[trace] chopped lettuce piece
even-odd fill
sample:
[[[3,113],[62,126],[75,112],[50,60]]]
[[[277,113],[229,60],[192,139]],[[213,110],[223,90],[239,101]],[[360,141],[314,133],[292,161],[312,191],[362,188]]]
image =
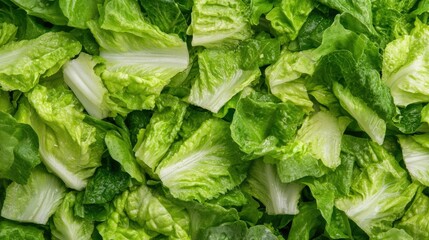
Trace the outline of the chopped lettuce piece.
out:
[[[84,240],[90,240],[94,229],[94,223],[90,221],[83,219],[79,217],[74,214],[74,205],[76,201],[76,192],[68,192],[65,196],[61,204],[53,216],[51,226],[51,230],[53,239],[64,240],[70,240],[78,238]]]
[[[316,5],[315,0],[292,0],[294,1],[287,0],[283,0],[276,4],[275,4],[273,9],[266,15],[266,19],[270,21],[272,28],[280,35],[285,34],[290,40],[294,40],[297,36],[302,26],[305,22],[310,13]]]
[[[101,166],[96,171],[93,177],[89,180],[84,192],[83,201],[84,204],[102,204],[107,203],[114,199],[114,197],[124,191],[128,188],[130,178],[128,174],[119,170],[111,169],[107,167]]]
[[[46,224],[50,218],[58,208],[62,201],[66,193],[66,188],[59,178],[48,172],[42,167],[34,168],[27,183],[23,185],[13,182],[6,188],[6,197],[1,212],[1,216],[8,219],[22,222],[26,222],[40,224]]]
[[[245,182],[245,190],[264,204],[266,208],[266,212],[271,215],[287,214],[292,215],[298,214],[298,203],[301,195],[301,191],[304,187],[304,185],[299,183],[282,183],[279,178],[275,166],[265,163],[261,160],[255,160],[249,171],[249,175]]]
[[[79,53],[82,45],[69,34],[64,32],[48,32],[35,39],[29,40],[23,40],[9,43],[0,48],[0,85],[3,90],[17,90],[26,92],[33,88],[38,82],[40,77],[46,75],[51,75],[59,70],[64,63]]]
[[[217,113],[231,98],[253,82],[261,75],[259,68],[254,68],[250,70],[241,69],[240,64],[240,53],[230,50],[225,50],[205,50],[198,54],[199,74],[192,86],[188,101],[192,104],[209,110],[212,112]],[[222,62],[218,60],[222,58]]]
[[[14,181],[20,184],[25,184],[30,176],[31,170],[42,161],[41,160],[38,150],[39,144],[37,136],[33,129],[27,124],[20,123],[10,115],[1,111],[0,112],[0,139],[3,139],[0,143],[0,167],[0,178],[6,178]]]
[[[164,186],[166,186],[174,197],[187,201],[192,200],[196,200],[202,202],[216,197],[227,192],[240,184],[246,178],[249,163],[242,159],[244,154],[240,152],[238,147],[231,138],[228,122],[218,119],[209,119],[202,124],[193,134],[181,144],[178,150],[160,163],[156,170],[157,173]]]
[[[96,168],[101,165],[101,157],[104,151],[103,134],[94,126],[84,122],[85,115],[83,112],[83,108],[77,99],[64,83],[61,78],[50,78],[43,82],[43,85],[38,85],[30,92],[27,95],[30,106],[24,104],[20,104],[19,114],[24,118],[28,116],[25,121],[33,127],[39,138],[39,149],[42,160],[49,170],[52,171],[63,180],[68,187],[78,190],[82,190],[86,185],[88,178],[92,176]]]
[[[282,182],[290,182],[308,176],[320,177],[333,169],[337,168],[341,163],[340,155],[342,138],[344,132],[347,126],[350,122],[349,118],[343,117],[336,118],[332,113],[325,111],[320,111],[307,117],[298,131],[294,139],[283,148],[268,157],[270,162],[276,163],[279,176]]]
[[[62,13],[59,3],[61,1],[54,1],[34,0],[12,0],[12,2],[27,12],[27,14],[38,17],[53,24],[60,25],[66,25],[68,21],[67,17]]]
[[[429,237],[429,231],[428,233],[429,227],[428,221],[429,211],[429,197],[423,193],[424,192],[419,191],[416,196],[411,205],[396,225],[397,228],[405,230],[409,235],[413,237],[413,239],[425,239]]]
[[[349,194],[336,199],[335,206],[346,213],[346,215],[371,237],[374,237],[381,232],[388,231],[392,226],[393,222],[400,218],[403,214],[407,206],[413,198],[419,186],[417,183],[412,183],[408,180],[406,171],[400,167],[395,158],[382,147],[365,139],[347,137],[343,146],[345,152],[354,158],[360,169],[354,173],[354,179]]]
[[[400,144],[405,165],[412,179],[417,181],[426,186],[429,186],[429,161],[427,160],[429,156],[429,134],[423,134],[421,135],[407,136],[399,135],[398,138]]]
[[[110,115],[110,111],[108,104],[108,99],[107,91],[100,77],[95,73],[94,68],[97,63],[93,59],[89,54],[84,53],[80,53],[78,57],[66,63],[63,67],[64,80],[74,93],[89,114],[97,118],[102,119]]]
[[[107,219],[103,222],[97,225],[97,229],[103,239],[116,240],[149,240],[158,235],[155,233],[141,226],[137,223],[131,220],[127,215],[125,208],[129,194],[128,189],[120,195],[114,199],[113,203],[114,209],[109,215]]]
[[[187,32],[190,35],[192,35],[192,46],[203,46],[208,48],[219,47],[232,47],[238,45],[240,41],[250,38],[253,34],[249,20],[249,14],[247,11],[249,6],[241,0],[223,0],[219,1],[207,0],[194,0],[191,16],[192,20]]]
[[[189,215],[185,208],[175,204],[175,203],[159,193],[160,192],[155,191],[144,185],[142,185],[135,190],[129,193],[126,204],[125,209],[129,218],[150,230],[168,236],[173,239],[190,239],[188,232],[189,232]]]
[[[0,24],[0,46],[1,46],[13,40],[14,40],[18,27],[13,24],[5,22],[4,22]]]
[[[302,123],[304,116],[303,110],[293,104],[288,102],[282,103],[272,95],[255,92],[251,92],[250,95],[243,97],[238,101],[231,125],[231,136],[235,142],[239,145],[240,149],[253,157],[257,157],[265,155],[285,145],[292,140],[295,135],[298,128]]]
[[[86,22],[87,22],[98,17],[98,7],[97,5],[102,3],[102,0],[97,0],[88,2],[84,0],[59,0],[59,6],[62,12],[67,19],[67,25],[69,26],[83,29],[87,28]]]
[[[148,168],[149,173],[154,173],[156,168],[163,158],[169,149],[171,145],[176,139],[184,118],[187,108],[187,104],[175,97],[170,95],[161,95],[157,102],[156,109],[152,116],[148,125],[146,128],[142,141],[137,144],[134,148],[136,158],[138,163],[145,168]]]
[[[204,230],[203,234],[202,235],[202,239],[226,239],[243,239],[246,235],[247,231],[247,227],[245,222],[243,221],[237,221],[233,222],[230,222],[224,223],[218,226],[210,227]]]
[[[395,104],[401,106],[406,106],[413,103],[429,101],[429,94],[427,94],[429,87],[427,80],[429,76],[429,48],[426,43],[429,39],[429,26],[417,20],[415,23],[415,27],[410,34],[401,37],[389,43],[386,47],[383,57],[383,72],[382,78],[385,84],[390,88]]]
[[[87,23],[89,28],[100,46],[100,56],[106,61],[96,69],[108,91],[110,98],[116,105],[114,112],[125,115],[133,110],[150,109],[154,108],[156,98],[164,87],[168,84],[171,78],[188,67],[189,61],[189,55],[186,43],[176,35],[164,33],[157,27],[145,21],[138,2],[133,0],[120,1],[116,0],[105,1],[98,21],[93,20]]]
[[[5,220],[1,220],[0,223],[0,238],[6,240],[22,239],[31,240],[43,240],[45,239],[43,230],[34,226],[27,225],[23,225],[16,222]]]

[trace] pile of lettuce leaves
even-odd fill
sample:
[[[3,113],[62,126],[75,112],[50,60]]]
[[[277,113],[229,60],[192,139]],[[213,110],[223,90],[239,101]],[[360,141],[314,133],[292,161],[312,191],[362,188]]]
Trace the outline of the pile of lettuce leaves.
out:
[[[423,0],[140,0],[0,0],[0,239],[232,239],[429,239],[429,70],[429,0]]]

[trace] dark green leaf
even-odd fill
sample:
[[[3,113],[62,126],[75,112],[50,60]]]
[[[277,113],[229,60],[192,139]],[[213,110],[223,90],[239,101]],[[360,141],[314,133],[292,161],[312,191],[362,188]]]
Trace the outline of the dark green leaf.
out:
[[[110,169],[106,167],[99,167],[96,171],[94,175],[89,181],[85,190],[83,202],[85,204],[103,204],[108,202],[112,200],[118,194],[124,191],[128,187],[130,176],[124,172],[116,170],[116,171]]]
[[[271,64],[277,61],[280,56],[280,43],[278,39],[252,39],[244,41],[239,47],[238,50],[240,54],[242,60],[241,64],[241,68],[248,70],[267,65]]]
[[[0,178],[7,178],[21,184],[25,184],[30,175],[32,169],[41,162],[39,154],[39,143],[38,138],[31,126],[17,122],[11,115],[0,111],[0,167]]]

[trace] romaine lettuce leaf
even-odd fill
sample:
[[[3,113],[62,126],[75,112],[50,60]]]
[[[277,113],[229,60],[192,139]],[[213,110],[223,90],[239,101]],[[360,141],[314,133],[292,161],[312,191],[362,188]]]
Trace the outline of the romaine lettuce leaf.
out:
[[[236,108],[231,125],[231,136],[238,145],[242,151],[248,154],[253,158],[265,155],[287,144],[295,135],[304,118],[304,111],[290,102],[281,103],[274,96],[253,91],[247,96],[242,97],[238,102]]]
[[[107,91],[100,77],[94,72],[94,68],[97,63],[92,57],[91,55],[84,53],[80,53],[78,57],[64,64],[63,71],[64,80],[79,100],[89,114],[97,118],[102,119],[110,115],[109,102]]]
[[[0,223],[0,238],[6,240],[20,239],[33,240],[43,240],[45,239],[43,230],[34,226],[27,225],[23,225],[12,221],[5,220],[1,220]]]
[[[97,229],[103,239],[118,240],[149,240],[158,235],[158,234],[147,229],[141,226],[137,223],[131,220],[127,215],[125,208],[129,194],[129,191],[127,190],[113,200],[114,210],[110,214],[107,219],[107,220],[97,225]]]
[[[412,179],[426,186],[429,186],[429,162],[426,160],[429,156],[429,134],[422,134],[420,135],[407,136],[401,135],[398,136],[398,140],[401,146],[403,159],[406,167]]]
[[[29,40],[23,40],[9,43],[0,48],[0,85],[4,91],[18,90],[23,92],[27,92],[37,84],[40,77],[45,75],[49,76],[58,71],[65,62],[79,53],[82,45],[69,34],[64,32],[48,32],[35,39]]]
[[[66,193],[66,188],[59,178],[52,174],[47,172],[43,167],[38,167],[33,169],[26,184],[20,184],[13,182],[6,188],[6,197],[1,212],[1,216],[8,219],[22,222],[26,222],[40,224],[46,224],[50,218],[58,208],[62,201]]]
[[[0,46],[1,46],[13,40],[14,40],[18,27],[13,24],[8,23],[6,22],[2,22],[0,25]]]
[[[61,1],[55,1],[35,0],[12,0],[12,2],[27,12],[27,14],[34,16],[39,17],[53,24],[60,25],[66,25],[68,21],[61,10],[59,3]]]
[[[429,231],[428,233],[429,227],[428,223],[429,209],[429,197],[421,191],[419,191],[413,201],[411,206],[407,210],[404,215],[395,226],[400,229],[404,230],[411,236],[415,239],[424,239],[429,237]]]
[[[189,56],[186,43],[176,35],[164,33],[157,27],[145,21],[137,1],[130,0],[124,1],[110,0],[105,2],[100,11],[100,19],[87,22],[88,26],[100,46],[100,55],[106,62],[98,67],[97,71],[100,75],[112,101],[117,105],[114,111],[125,115],[133,110],[152,109],[155,105],[155,99],[169,82],[171,78],[188,67],[189,61]]]
[[[10,115],[1,111],[0,112],[0,139],[3,139],[0,143],[0,167],[0,178],[6,178],[14,181],[20,184],[25,184],[30,176],[31,170],[42,161],[41,160],[38,150],[39,144],[37,136],[33,129],[27,124],[20,123]]]
[[[31,125],[39,137],[39,149],[42,160],[45,165],[65,182],[68,187],[78,190],[82,190],[86,185],[88,178],[92,176],[96,168],[101,165],[101,157],[104,151],[103,134],[94,126],[83,122],[85,116],[82,106],[72,92],[67,87],[60,77],[47,79],[41,84],[36,86],[32,91],[27,94],[29,104],[21,104],[17,114],[19,118]]]
[[[190,239],[189,234],[189,215],[185,208],[175,204],[175,203],[159,193],[158,191],[150,189],[148,186],[142,185],[135,190],[130,192],[127,199],[125,207],[126,212],[130,219],[138,223],[148,229],[167,236],[172,239]]]
[[[412,183],[408,180],[406,171],[400,167],[396,160],[382,147],[365,139],[347,137],[342,149],[347,153],[354,157],[359,169],[354,175],[354,179],[349,194],[336,199],[335,206],[346,213],[346,215],[371,237],[374,237],[382,232],[388,231],[392,226],[393,222],[402,216],[407,206],[413,198],[419,186],[418,184]]]
[[[272,27],[278,35],[282,35],[282,34],[286,35],[288,39],[293,40],[296,38],[302,26],[310,13],[316,5],[315,1],[311,0],[296,0],[292,1],[288,0],[283,0],[276,4],[275,4],[273,9],[266,15],[266,19],[270,21]]]
[[[245,70],[241,68],[241,61],[239,52],[221,49],[222,50],[205,50],[198,54],[199,74],[196,78],[192,86],[188,101],[192,104],[206,109],[212,112],[217,113],[221,108],[225,104],[234,96],[254,81],[258,79],[261,73],[257,67],[250,70]],[[222,62],[218,60],[222,58]]]
[[[187,108],[187,104],[175,97],[170,95],[160,95],[157,101],[156,109],[153,114],[144,134],[142,141],[135,145],[134,150],[137,161],[140,165],[147,169],[149,173],[153,174],[156,168],[163,158],[163,157],[167,152],[171,145],[176,139],[184,118]]]
[[[429,75],[429,48],[426,43],[429,39],[429,26],[417,20],[415,23],[415,27],[410,34],[401,37],[391,42],[386,46],[383,61],[382,78],[385,84],[390,88],[395,104],[401,106],[406,106],[413,103],[429,101],[429,96],[427,92],[429,88],[428,84],[426,80]]]
[[[94,223],[90,221],[86,220],[74,215],[74,205],[76,201],[76,192],[68,192],[65,196],[61,204],[53,216],[51,226],[51,231],[53,239],[64,240],[70,240],[78,238],[84,240],[90,240],[94,229]]]
[[[209,119],[202,124],[193,134],[181,144],[178,150],[160,163],[156,170],[157,173],[164,186],[168,188],[171,194],[176,198],[187,201],[192,200],[196,200],[202,202],[216,197],[239,185],[246,178],[249,163],[241,159],[245,155],[240,152],[238,147],[233,141],[230,136],[229,124],[223,120],[217,119]]]
[[[87,29],[86,22],[87,22],[98,17],[98,7],[97,5],[103,2],[100,0],[90,1],[90,2],[83,0],[58,0],[59,7],[64,16],[67,18],[67,25],[73,27],[84,29]]]
[[[293,215],[298,214],[298,203],[300,199],[300,194],[304,186],[303,184],[291,182],[292,183],[282,183],[279,178],[276,169],[274,165],[264,163],[262,160],[255,160],[250,168],[248,177],[245,181],[244,189],[264,204],[266,208],[266,212],[271,215],[277,215],[284,214]]]
[[[240,41],[250,38],[253,33],[249,20],[250,15],[247,11],[249,7],[246,3],[241,0],[223,0],[219,1],[207,0],[193,0],[194,4],[192,8],[191,18],[192,18],[191,24],[188,29],[187,34],[192,35],[192,46],[203,46],[208,48],[221,47],[233,47],[238,45]]]

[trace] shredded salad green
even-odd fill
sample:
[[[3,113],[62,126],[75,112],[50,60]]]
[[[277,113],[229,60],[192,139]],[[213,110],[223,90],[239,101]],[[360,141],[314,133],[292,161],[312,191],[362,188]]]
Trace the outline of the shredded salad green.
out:
[[[429,239],[429,1],[423,0],[139,0],[0,0],[0,239],[107,239],[111,240],[154,239],[270,239]]]

